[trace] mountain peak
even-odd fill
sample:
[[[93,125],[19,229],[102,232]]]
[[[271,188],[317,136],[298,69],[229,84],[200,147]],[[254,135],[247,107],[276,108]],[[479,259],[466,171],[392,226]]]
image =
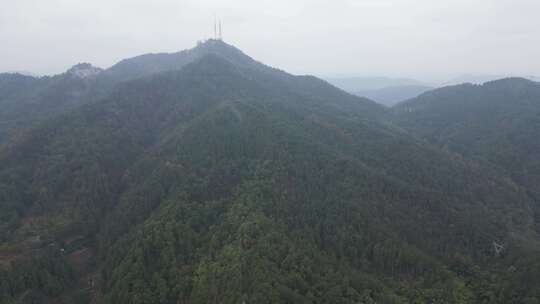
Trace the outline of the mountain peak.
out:
[[[504,78],[490,81],[484,83],[483,86],[488,86],[486,87],[493,86],[506,86],[519,85],[523,85],[538,84],[532,80],[526,78],[520,77],[506,77],[508,78]]]
[[[94,66],[89,63],[78,63],[72,67],[67,71],[67,75],[68,74],[81,79],[94,77],[101,73],[103,70],[100,68]]]
[[[229,62],[244,66],[252,65],[257,62],[235,47],[221,40],[215,39],[210,39],[200,42],[193,48],[173,53],[153,53],[141,55],[123,60],[106,70],[103,74],[116,81],[125,81],[163,72],[182,69],[187,64],[194,62],[208,54],[213,54],[228,60]]]
[[[239,52],[240,52],[239,49],[219,39],[206,39],[208,40],[198,41],[196,46],[190,50],[199,50],[216,51],[235,50]]]
[[[196,47],[192,49],[188,50],[188,52],[192,52],[198,54],[199,56],[209,54],[216,54],[233,61],[233,62],[238,63],[244,64],[248,63],[252,63],[254,60],[239,49],[219,39],[209,39],[205,41],[199,41]]]
[[[217,39],[211,38],[206,40],[201,40],[197,42],[197,47],[234,47],[220,39]]]

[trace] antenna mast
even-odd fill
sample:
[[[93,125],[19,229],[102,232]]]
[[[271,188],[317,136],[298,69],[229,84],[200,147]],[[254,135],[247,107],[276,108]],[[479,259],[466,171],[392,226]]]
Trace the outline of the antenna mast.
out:
[[[222,40],[222,23],[220,19],[219,22],[219,40]]]
[[[214,17],[214,39],[217,39],[217,19],[215,14]]]

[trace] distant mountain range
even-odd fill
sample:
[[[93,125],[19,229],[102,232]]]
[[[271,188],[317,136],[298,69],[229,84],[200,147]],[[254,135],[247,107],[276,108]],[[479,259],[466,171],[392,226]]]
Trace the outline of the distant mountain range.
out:
[[[19,71],[13,70],[15,71],[6,71],[5,74],[19,74],[24,76],[39,77],[39,75],[31,72],[25,71]]]
[[[355,95],[365,97],[375,101],[380,104],[387,106],[391,106],[404,100],[415,97],[426,91],[434,88],[428,84],[413,79],[401,78],[375,77],[353,77],[349,78],[329,78],[326,80],[335,86]]]
[[[325,79],[335,86],[349,92],[357,92],[364,91],[377,90],[389,87],[414,86],[431,86],[428,84],[414,79],[402,78],[376,77],[352,77],[348,78],[327,78]]]
[[[416,97],[425,92],[440,87],[467,83],[478,84],[505,78],[509,76],[495,75],[483,75],[465,74],[439,84],[434,81],[429,83],[407,78],[369,77],[331,78],[326,79],[331,83],[337,87],[356,95],[368,98],[375,101],[380,104],[387,106],[392,106],[400,102]],[[539,82],[540,78],[533,76],[528,76],[523,78]]]
[[[540,301],[540,146],[540,84],[522,78],[505,79],[481,85],[470,84],[433,89],[389,108],[347,92],[313,76],[296,76],[260,63],[233,46],[213,38],[189,50],[168,54],[149,54],[127,59],[105,70],[85,62],[57,76],[36,78],[15,74],[0,74],[0,303],[447,303],[535,303]],[[422,86],[414,81],[380,79],[364,81],[380,88]]]
[[[398,103],[418,96],[425,92],[435,89],[433,87],[418,85],[405,85],[401,86],[391,86],[373,90],[359,91],[351,92],[357,96],[361,96],[375,101],[383,105],[390,107]]]
[[[482,75],[466,74],[452,79],[441,84],[441,86],[457,85],[466,83],[477,84],[481,84],[492,81],[507,78],[509,78],[509,75]],[[540,81],[540,78],[533,76],[522,76],[519,78],[524,78],[533,81]]]

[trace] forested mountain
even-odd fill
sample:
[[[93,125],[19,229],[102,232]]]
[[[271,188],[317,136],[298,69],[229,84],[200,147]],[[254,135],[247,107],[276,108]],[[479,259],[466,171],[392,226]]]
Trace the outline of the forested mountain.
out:
[[[0,151],[0,240],[0,290],[2,303],[535,303],[539,298],[538,230],[534,212],[537,201],[520,185],[496,168],[433,145],[387,120],[394,115],[370,100],[352,96],[314,77],[290,75],[257,62],[221,40],[210,40],[189,51],[168,55],[148,55],[129,60],[95,75],[107,90],[100,99],[51,118],[13,138]]]
[[[502,79],[507,78],[524,78],[532,81],[536,81],[540,80],[538,77],[531,75],[521,75],[523,76],[515,75],[482,75],[468,74],[464,74],[446,81],[442,83],[442,86],[458,85],[468,83],[480,85],[485,83]]]
[[[439,146],[478,161],[485,161],[503,171],[515,182],[525,187],[536,201],[540,201],[540,121],[540,83],[518,78],[509,78],[478,85],[467,84],[445,88],[430,92],[395,107],[396,122],[405,128]]]
[[[267,67],[247,56],[237,49],[218,40],[211,39],[203,43],[199,43],[195,48],[175,53],[148,54],[124,60],[104,70],[87,63],[77,64],[64,73],[55,76],[35,77],[14,73],[6,73],[0,74],[0,105],[2,109],[0,113],[0,144],[20,133],[49,118],[68,112],[76,107],[102,99],[109,95],[116,86],[124,82],[164,72],[179,70],[188,64],[210,54],[216,54],[236,65],[251,70],[262,72],[261,77],[273,82],[279,81],[286,86],[317,98],[335,98],[326,94],[339,94],[342,98],[344,94],[334,89],[327,89],[330,85],[312,77],[295,78],[285,72]],[[371,104],[372,110],[379,113],[383,110]]]
[[[115,82],[120,81],[130,80],[162,72],[177,70],[181,69],[186,65],[199,59],[209,54],[216,54],[240,66],[249,66],[254,67],[262,65],[256,62],[236,48],[232,46],[215,39],[211,39],[204,42],[199,42],[195,48],[181,51],[176,53],[169,53],[147,54],[123,60],[107,69],[101,76],[107,80]]]
[[[509,78],[490,82],[480,85],[467,84],[444,88],[426,93],[417,98],[395,106],[391,116],[393,121],[414,134],[445,150],[454,152],[462,157],[491,168],[500,175],[508,177],[508,181],[522,187],[535,204],[531,208],[535,218],[535,231],[540,231],[540,140],[540,83],[520,78]],[[523,292],[527,294],[533,294],[538,298],[539,291],[537,287]],[[528,278],[539,277],[537,273]]]
[[[13,73],[0,74],[0,144],[12,137],[17,133],[27,129],[34,124],[45,120],[58,114],[66,112],[92,100],[98,99],[104,95],[96,85],[96,75],[100,70],[88,64],[80,64],[73,67],[65,73],[54,76],[40,77],[40,78]]]

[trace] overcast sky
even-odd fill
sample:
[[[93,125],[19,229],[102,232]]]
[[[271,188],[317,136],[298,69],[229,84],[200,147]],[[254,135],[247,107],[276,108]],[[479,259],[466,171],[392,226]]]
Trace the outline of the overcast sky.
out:
[[[60,73],[77,62],[88,62],[101,67],[108,67],[121,59],[149,52],[170,52],[193,47],[197,41],[211,36],[213,29],[213,17],[215,13],[222,19],[224,40],[236,46],[257,60],[296,74],[413,77],[426,80],[430,77],[451,77],[466,73],[508,75],[540,75],[540,0],[271,0],[11,0],[0,0],[0,71],[21,70],[44,74]]]

